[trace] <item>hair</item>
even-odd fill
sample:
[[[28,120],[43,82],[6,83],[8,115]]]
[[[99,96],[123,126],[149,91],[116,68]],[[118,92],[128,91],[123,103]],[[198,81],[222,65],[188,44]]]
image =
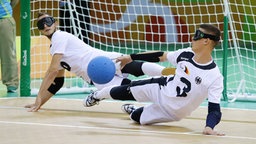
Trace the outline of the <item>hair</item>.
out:
[[[42,17],[40,16],[46,15],[50,16],[48,13],[44,12],[39,12],[37,18]]]
[[[217,37],[220,37],[221,36],[221,32],[218,27],[214,26],[216,25],[208,24],[201,24],[200,27],[201,28],[205,30],[207,32],[205,33],[211,34]],[[219,41],[214,41],[215,45],[214,45],[215,47],[218,43],[219,45]]]

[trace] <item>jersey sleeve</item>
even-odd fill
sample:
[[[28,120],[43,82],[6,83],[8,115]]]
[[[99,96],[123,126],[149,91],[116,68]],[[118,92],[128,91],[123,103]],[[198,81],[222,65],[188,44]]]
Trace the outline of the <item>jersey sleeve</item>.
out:
[[[220,103],[221,98],[223,90],[223,77],[221,76],[219,76],[211,85],[209,88],[208,95],[208,101],[214,103]]]
[[[52,39],[51,48],[50,52],[52,56],[55,54],[64,54],[68,43],[68,37],[64,34],[66,33],[62,33],[56,32],[56,35],[53,35]]]
[[[167,59],[172,65],[176,66],[177,64],[177,59],[179,55],[183,52],[187,50],[190,50],[192,48],[188,48],[184,49],[180,49],[175,51],[170,52],[169,51],[167,55]]]

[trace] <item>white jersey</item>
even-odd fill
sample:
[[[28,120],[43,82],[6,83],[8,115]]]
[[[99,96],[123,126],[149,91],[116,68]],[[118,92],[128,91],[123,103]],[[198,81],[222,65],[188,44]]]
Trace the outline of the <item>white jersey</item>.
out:
[[[58,69],[65,69],[75,74],[80,77],[81,77],[88,82],[90,82],[90,80],[87,73],[87,67],[90,61],[97,56],[105,56],[110,58],[114,58],[118,57],[122,55],[121,53],[111,52],[107,52],[94,48],[89,45],[86,44],[81,40],[73,35],[69,33],[58,30],[53,34],[51,41],[50,53],[53,57],[54,54],[63,54],[63,56],[60,63],[60,68]],[[121,82],[121,78],[118,82],[119,83]]]
[[[215,103],[219,103],[222,95],[223,85],[223,77],[219,69],[213,61],[212,61],[207,64],[200,64],[196,63],[193,59],[194,54],[191,48],[187,48],[172,52],[167,53],[167,58],[169,62],[176,66],[176,75],[168,77],[163,85],[160,85],[155,83],[138,86],[131,87],[131,91],[137,101],[151,101],[154,103],[145,107],[142,114],[141,119],[141,124],[147,124],[157,122],[173,121],[178,120],[187,116],[193,111],[207,98],[209,102]]]

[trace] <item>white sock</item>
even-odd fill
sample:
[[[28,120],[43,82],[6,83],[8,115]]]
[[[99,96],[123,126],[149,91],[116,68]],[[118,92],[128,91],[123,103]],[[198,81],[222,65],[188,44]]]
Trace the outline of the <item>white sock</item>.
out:
[[[106,99],[111,98],[110,92],[112,88],[116,86],[117,85],[112,86],[114,85],[106,87],[105,87],[102,89],[96,92],[96,95],[95,93],[94,98],[102,100],[102,99]]]
[[[142,64],[142,70],[144,73],[145,74],[149,76],[160,76],[162,75],[162,71],[165,67],[162,66],[158,64],[149,62],[146,62]]]

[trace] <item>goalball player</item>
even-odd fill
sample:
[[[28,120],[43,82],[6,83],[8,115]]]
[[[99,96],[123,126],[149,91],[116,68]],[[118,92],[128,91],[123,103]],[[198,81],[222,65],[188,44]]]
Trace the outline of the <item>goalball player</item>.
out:
[[[129,55],[118,58],[122,65],[125,65],[133,60],[156,61],[154,62],[167,61],[176,66],[176,70],[175,75],[165,76],[158,78],[152,78],[145,80],[132,81],[130,84],[119,86],[114,86],[106,87],[98,91],[93,92],[89,96],[85,98],[83,103],[85,107],[89,107],[99,103],[99,101],[108,98],[120,100],[135,100],[139,102],[151,102],[148,105],[138,108],[131,104],[126,104],[122,106],[122,109],[129,114],[131,119],[136,122],[143,125],[164,122],[178,121],[192,113],[205,99],[208,99],[208,114],[206,118],[206,124],[202,134],[211,135],[225,135],[214,130],[215,126],[220,122],[222,114],[220,108],[220,104],[223,88],[223,77],[218,68],[211,55],[214,48],[219,42],[221,31],[216,27],[209,24],[201,24],[194,36],[192,42],[192,47],[186,48],[171,52],[151,52]]]
[[[69,33],[57,30],[56,20],[51,16],[46,13],[39,13],[38,18],[37,25],[40,32],[51,40],[50,53],[52,55],[52,59],[39,90],[35,103],[24,106],[30,109],[27,111],[33,112],[38,111],[42,105],[46,102],[63,86],[64,80],[64,75],[65,69],[73,73],[82,78],[89,83],[93,83],[94,84],[97,89],[112,85],[121,85],[130,83],[131,80],[127,79],[127,74],[131,74],[135,76],[140,76],[146,74],[150,76],[158,76],[162,74],[162,70],[164,70],[164,67],[154,63],[134,61],[127,65],[121,70],[117,68],[117,73],[111,81],[105,84],[100,84],[94,83],[90,79],[87,73],[87,68],[89,61],[98,56],[105,56],[111,59],[114,59],[123,55],[124,54],[113,52],[108,52],[97,49],[90,46],[86,44],[81,40],[75,36]]]

